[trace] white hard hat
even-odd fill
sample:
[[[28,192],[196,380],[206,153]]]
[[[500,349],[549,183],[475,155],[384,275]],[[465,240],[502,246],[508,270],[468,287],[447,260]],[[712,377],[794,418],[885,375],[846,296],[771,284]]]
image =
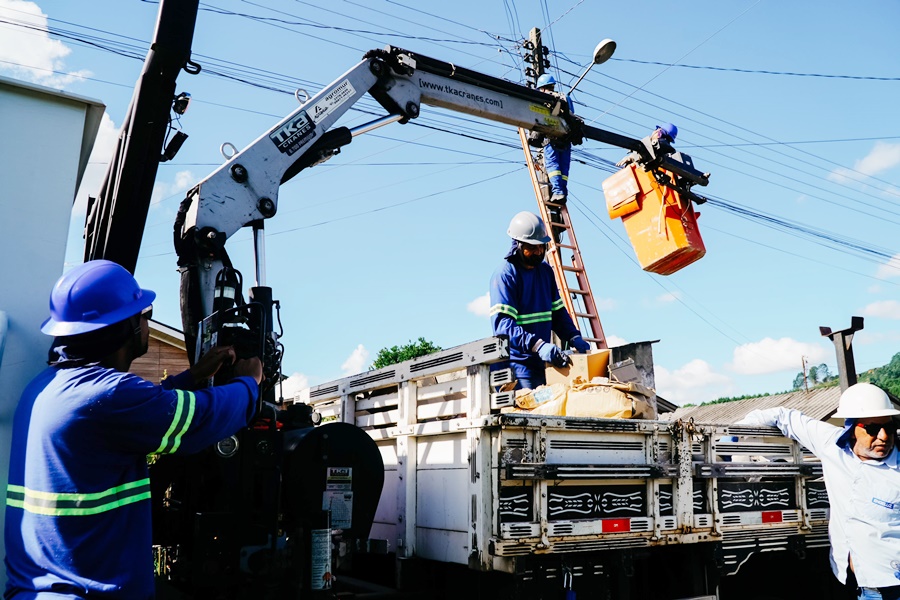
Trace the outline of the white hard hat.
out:
[[[533,245],[538,245],[545,244],[550,242],[550,238],[547,234],[544,224],[538,215],[525,211],[515,215],[510,223],[507,233],[512,238],[521,242]]]
[[[838,410],[833,416],[840,418],[864,418],[900,415],[900,411],[895,408],[886,393],[877,386],[867,383],[857,383],[847,388],[841,395]]]

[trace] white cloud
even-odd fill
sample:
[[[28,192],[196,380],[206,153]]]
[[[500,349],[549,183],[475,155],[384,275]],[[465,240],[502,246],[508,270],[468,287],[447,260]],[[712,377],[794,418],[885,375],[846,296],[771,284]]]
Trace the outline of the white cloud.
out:
[[[287,401],[299,396],[298,400],[303,401],[304,396],[308,400],[309,381],[307,376],[301,373],[295,372],[281,383],[281,394]]]
[[[870,153],[855,163],[853,169],[841,168],[836,169],[828,175],[829,180],[841,183],[852,181],[860,182],[862,176],[873,176],[894,168],[900,165],[900,144],[891,144],[877,141]]]
[[[489,293],[485,293],[485,294],[476,298],[467,304],[467,310],[472,313],[478,316],[485,317],[489,316],[490,310],[490,298]]]
[[[895,344],[900,341],[900,331],[879,331],[863,330],[856,333],[853,340],[854,345],[869,345],[885,343]]]
[[[615,347],[624,345],[628,343],[625,339],[615,335],[607,335],[606,337],[607,345],[610,347]]]
[[[862,311],[863,316],[870,316],[879,317],[887,319],[900,319],[900,302],[893,300],[887,300],[883,301],[879,301],[869,304]]]
[[[614,310],[616,307],[616,301],[611,298],[595,298],[595,302],[597,310],[602,312],[607,311]]]
[[[736,347],[733,354],[733,362],[729,367],[737,373],[753,375],[793,370],[798,372],[802,367],[802,357],[807,357],[810,363],[818,364],[826,361],[829,357],[828,351],[820,345],[796,341],[787,337],[776,340],[768,337],[758,341]]]
[[[873,284],[875,285],[872,285],[867,288],[867,292],[871,294],[878,294],[882,292],[882,286],[878,284]]]
[[[876,142],[871,152],[864,158],[856,162],[855,169],[867,175],[875,175],[900,165],[900,144],[892,144],[881,142]]]
[[[673,371],[659,365],[654,366],[657,391],[661,397],[680,405],[687,403],[698,404],[722,397],[734,395],[736,388],[731,378],[726,375],[715,372],[709,363],[700,359],[694,359],[683,366]]]
[[[369,352],[362,344],[359,344],[341,366],[343,375],[354,375],[365,371],[367,364],[368,364]]]
[[[895,255],[885,263],[880,265],[876,273],[876,277],[880,279],[889,279],[895,277],[900,277],[900,254]]]
[[[0,70],[16,77],[51,87],[64,88],[76,80],[91,75],[90,71],[65,72],[64,60],[72,51],[59,40],[51,39],[46,31],[48,23],[47,17],[36,3],[20,0],[0,0],[0,15],[14,24],[4,26],[3,33],[0,37]]]
[[[72,213],[82,217],[86,214],[87,196],[98,196],[104,178],[118,141],[119,130],[107,113],[103,114],[91,154],[78,191]]]
[[[176,172],[173,182],[169,183],[156,180],[151,198],[151,210],[158,206],[164,201],[169,199],[173,196],[179,196],[185,191],[192,187],[196,182],[196,178],[190,170]]]
[[[661,295],[656,298],[656,301],[663,304],[677,301],[680,297],[682,293],[675,291],[677,292],[670,292]]]

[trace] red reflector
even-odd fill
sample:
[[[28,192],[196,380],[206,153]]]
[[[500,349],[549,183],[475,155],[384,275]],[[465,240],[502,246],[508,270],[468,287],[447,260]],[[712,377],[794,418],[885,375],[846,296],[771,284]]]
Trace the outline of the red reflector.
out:
[[[782,515],[781,511],[763,511],[762,514],[762,523],[778,523],[782,522]]]
[[[630,532],[630,519],[624,518],[626,519],[606,519],[602,520],[602,533],[619,532]]]

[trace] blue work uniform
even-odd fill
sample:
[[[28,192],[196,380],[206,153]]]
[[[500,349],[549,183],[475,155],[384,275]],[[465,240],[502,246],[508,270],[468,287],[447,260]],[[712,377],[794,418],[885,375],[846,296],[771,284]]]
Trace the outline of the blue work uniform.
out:
[[[550,342],[552,332],[567,341],[580,334],[560,297],[552,268],[545,261],[530,270],[521,265],[516,250],[517,246],[515,240],[503,263],[493,274],[490,287],[491,317],[493,336],[508,336],[510,357],[509,363],[522,387],[533,388],[545,383],[545,364],[536,352],[542,342]]]
[[[5,524],[6,561],[8,580],[4,597],[9,600],[96,598],[153,599],[154,594],[148,454],[195,453],[230,435],[246,425],[254,414],[259,388],[253,377],[240,377],[224,386],[187,391],[194,384],[189,372],[165,379],[161,387],[136,376],[94,364],[71,368],[49,367],[32,380],[24,391],[14,417]]]
[[[740,423],[776,426],[786,436],[801,443],[821,460],[826,488],[830,504],[829,536],[831,544],[831,564],[834,575],[844,584],[847,580],[848,558],[851,558],[857,583],[862,588],[890,588],[900,584],[900,468],[897,447],[883,460],[862,460],[853,452],[844,429],[811,418],[798,411],[781,407],[751,411]]]
[[[558,139],[548,138],[543,149],[545,170],[548,177],[552,195],[558,195],[567,196],[567,185],[571,160],[571,142],[567,139]],[[570,98],[566,96],[569,112],[574,115],[574,106]]]

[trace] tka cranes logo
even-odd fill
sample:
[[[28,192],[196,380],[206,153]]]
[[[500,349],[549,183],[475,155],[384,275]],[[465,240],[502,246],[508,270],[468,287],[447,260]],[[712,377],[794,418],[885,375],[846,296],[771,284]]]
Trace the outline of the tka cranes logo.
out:
[[[301,111],[287,120],[288,121],[268,136],[275,144],[281,152],[290,156],[316,136],[315,124],[310,119],[305,110]]]

